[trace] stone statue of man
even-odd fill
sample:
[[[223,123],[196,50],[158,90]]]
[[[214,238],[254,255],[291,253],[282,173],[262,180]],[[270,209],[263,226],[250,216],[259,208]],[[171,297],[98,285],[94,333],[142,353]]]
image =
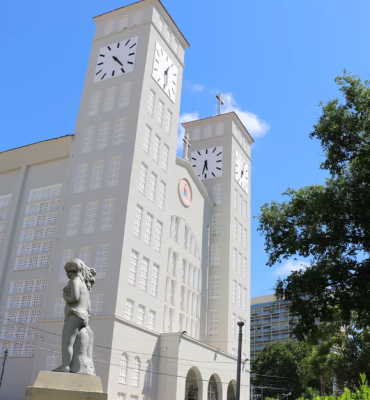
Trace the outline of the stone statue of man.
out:
[[[71,372],[91,375],[95,375],[95,371],[92,358],[93,340],[93,333],[88,325],[90,316],[90,291],[95,281],[96,272],[95,269],[87,267],[81,259],[72,259],[66,263],[64,268],[68,277],[70,280],[63,290],[63,297],[66,303],[65,308],[65,318],[62,335],[62,365],[53,371],[58,372]]]

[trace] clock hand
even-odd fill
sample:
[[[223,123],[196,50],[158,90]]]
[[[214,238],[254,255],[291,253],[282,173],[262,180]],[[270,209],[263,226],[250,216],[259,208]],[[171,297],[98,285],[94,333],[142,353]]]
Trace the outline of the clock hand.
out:
[[[203,174],[206,168],[208,170],[207,164],[207,160],[205,160],[204,163],[204,165],[202,173]]]
[[[123,65],[116,56],[111,57],[122,66],[123,66]]]

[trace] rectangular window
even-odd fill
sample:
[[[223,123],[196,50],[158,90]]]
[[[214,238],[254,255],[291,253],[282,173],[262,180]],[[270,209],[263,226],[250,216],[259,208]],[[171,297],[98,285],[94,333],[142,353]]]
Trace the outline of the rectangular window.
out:
[[[121,156],[117,156],[119,157],[114,157],[110,159],[109,167],[108,170],[107,181],[106,186],[109,187],[117,186],[118,184],[121,160]]]
[[[210,278],[210,301],[218,300],[219,298],[219,276],[215,276]]]
[[[187,249],[188,241],[188,229],[187,225],[184,225],[184,230],[183,241],[183,245],[184,249]]]
[[[137,11],[137,12],[133,14],[132,21],[132,25],[134,26],[140,24],[142,21],[142,10],[141,10]]]
[[[160,183],[159,190],[158,203],[158,207],[162,210],[164,210],[165,197],[166,189],[166,185],[162,180]]]
[[[237,209],[238,193],[236,189],[234,189],[234,199],[233,206],[234,204],[234,209],[237,210]]]
[[[238,225],[238,241],[241,245],[242,243],[242,225],[240,222]]]
[[[158,163],[159,158],[160,144],[160,140],[161,140],[159,136],[155,134],[153,148],[153,152],[152,157],[153,155],[153,160]]]
[[[221,213],[217,214],[212,215],[212,236],[216,236],[221,235]]]
[[[200,128],[195,128],[193,131],[193,141],[201,140],[200,139]]]
[[[112,229],[113,218],[114,214],[115,203],[115,199],[105,199],[103,205],[102,217],[101,222],[101,231],[107,231]]]
[[[236,314],[233,313],[232,315],[231,328],[232,338],[235,339],[236,339]]]
[[[235,280],[233,280],[232,285],[232,301],[235,305],[236,303],[236,296],[237,284]]]
[[[154,109],[155,95],[155,94],[153,90],[150,90],[148,101],[148,105],[147,110],[150,115],[153,116]]]
[[[91,308],[90,313],[91,317],[97,317],[102,315],[103,298],[103,294],[96,294],[91,296]]]
[[[82,139],[81,154],[83,154],[89,152],[92,150],[93,141],[95,126],[93,126],[85,128],[84,132],[83,141]]]
[[[92,170],[91,181],[90,186],[90,190],[95,190],[100,189],[103,175],[104,167],[104,160],[100,160],[95,162],[94,162]]]
[[[165,143],[163,147],[162,165],[162,169],[166,171],[167,171],[168,165],[169,148]]]
[[[145,230],[144,239],[144,243],[150,246],[151,242],[152,231],[153,221],[153,217],[151,214],[147,213],[146,219]]]
[[[132,300],[128,299],[127,298],[126,304],[125,315],[125,319],[131,321],[132,319],[133,310],[134,302]]]
[[[238,223],[236,218],[234,218],[233,225],[233,237],[236,241],[237,239],[237,229]]]
[[[114,102],[115,98],[116,87],[110,87],[112,88],[108,88],[105,92],[105,95],[103,107],[103,112],[108,112],[112,110],[114,106]]]
[[[79,252],[79,257],[85,264],[89,266],[90,265],[91,255],[91,247],[83,247],[85,248],[81,248]]]
[[[215,244],[211,245],[211,259],[210,266],[213,267],[219,267],[220,265],[220,244]]]
[[[148,329],[150,330],[154,330],[155,324],[155,322],[156,312],[152,310],[149,311],[148,322]]]
[[[144,306],[140,305],[138,306],[137,317],[137,323],[138,325],[143,326],[144,322],[145,308]]]
[[[62,256],[61,268],[60,277],[60,282],[67,282],[68,280],[68,279],[65,272],[64,267],[67,262],[73,258],[74,258],[74,249],[66,249],[68,250],[64,250]]]
[[[241,306],[242,290],[242,285],[240,284],[238,284],[237,297],[237,304],[240,308]]]
[[[153,172],[151,172],[150,182],[149,184],[148,199],[154,203],[155,202],[155,198],[157,179],[157,175]]]
[[[204,139],[207,139],[211,137],[212,135],[212,126],[210,125],[206,125],[204,129]]]
[[[242,213],[244,219],[247,220],[247,201],[244,200],[243,202]]]
[[[219,311],[217,310],[210,310],[209,313],[209,325],[208,332],[209,336],[216,336],[218,333],[219,313]]]
[[[245,287],[243,288],[242,299],[242,306],[243,310],[246,310],[247,295],[247,291]]]
[[[136,282],[137,269],[138,259],[138,254],[136,251],[132,250],[131,254],[130,263],[130,267],[128,279],[128,283],[134,286],[135,286]]]
[[[175,37],[172,43],[173,49],[176,55],[178,53],[179,43],[177,39]]]
[[[245,279],[247,276],[247,260],[244,256],[243,261],[242,271],[242,275]]]
[[[123,30],[127,28],[128,26],[128,15],[124,15],[126,16],[123,16],[119,22],[118,29],[119,30]]]
[[[237,271],[238,257],[237,249],[234,248],[233,251],[233,270]]]
[[[81,166],[80,164],[77,170],[75,184],[74,189],[74,193],[79,193],[84,192],[85,188],[86,181],[88,168],[88,164],[82,164]]]
[[[59,298],[55,300],[54,311],[53,318],[56,319],[62,319],[65,317],[64,312],[65,304],[66,304],[63,298]]]
[[[138,186],[138,190],[143,194],[145,194],[146,177],[147,173],[147,167],[146,165],[142,163],[140,169],[139,182]]]
[[[174,217],[173,220],[173,236],[172,236],[175,242],[179,241],[178,240],[178,231],[179,219],[178,217]]]
[[[131,82],[127,83],[122,84],[120,91],[120,93],[118,103],[118,107],[120,108],[124,108],[128,106],[129,104],[130,97],[131,91]]]
[[[146,292],[147,288],[148,273],[149,267],[149,259],[143,257],[141,270],[140,285],[140,289],[145,292]]]
[[[182,264],[181,280],[183,282],[185,282],[186,272],[187,261],[184,258]]]
[[[101,95],[101,91],[97,91],[99,92],[94,92],[90,97],[89,107],[88,110],[88,114],[89,116],[93,116],[97,114],[99,107],[100,99]]]
[[[123,119],[117,119],[115,123],[113,139],[112,145],[115,146],[119,145],[124,142],[124,138],[126,125],[126,118],[121,118]]]
[[[165,38],[170,44],[171,40],[171,31],[169,27],[167,25],[165,28]]]
[[[110,122],[105,122],[107,123],[102,123],[99,128],[98,138],[97,140],[96,149],[98,150],[106,148],[108,144],[109,135],[110,131]]]
[[[163,121],[164,103],[160,100],[159,99],[157,113],[156,118],[159,125],[162,126]]]
[[[138,205],[137,206],[135,212],[134,221],[134,225],[133,234],[138,238],[140,238],[141,229],[141,225],[143,210],[143,208]]]
[[[238,211],[241,216],[242,213],[242,201],[243,203],[242,195],[239,195],[238,204]]]
[[[70,209],[68,224],[67,229],[67,236],[72,236],[77,235],[79,224],[79,223],[81,212],[82,204],[77,204],[79,205],[73,205]]]
[[[99,245],[97,250],[95,268],[97,276],[97,278],[105,278],[108,264],[110,245],[106,244],[104,245]]]
[[[98,203],[97,201],[95,202],[91,202],[87,204],[85,217],[84,228],[84,233],[87,234],[89,233],[93,233],[95,229],[96,218],[97,216]]]
[[[118,392],[117,395],[117,400],[126,400],[126,394],[121,392]],[[120,383],[122,383],[121,381]]]
[[[171,270],[169,272],[174,276],[175,276],[176,270],[177,257],[177,253],[176,252],[172,252],[171,266]]]
[[[215,136],[219,136],[223,135],[224,125],[221,121],[220,123],[217,123],[215,129]]]
[[[150,127],[146,125],[145,128],[144,133],[143,150],[147,153],[149,154],[150,147],[151,133],[151,129]]]
[[[243,235],[242,244],[244,248],[247,248],[247,231],[244,227],[243,231]]]
[[[171,134],[172,122],[172,115],[171,111],[167,109],[166,115],[165,128],[165,132],[169,135]]]
[[[242,258],[243,258],[241,253],[239,253],[238,262],[238,272],[241,276],[242,274]]]
[[[151,290],[151,294],[153,297],[157,297],[158,285],[159,270],[159,266],[157,264],[153,264],[152,273]]]
[[[157,221],[156,226],[155,236],[155,240],[154,249],[159,252],[161,251],[162,232],[163,228],[163,224],[159,221]]]
[[[114,28],[114,20],[109,20],[111,21],[107,21],[104,28],[104,35],[107,35],[113,32]]]
[[[213,186],[213,201],[215,204],[216,205],[220,205],[222,201],[222,184],[218,184]]]

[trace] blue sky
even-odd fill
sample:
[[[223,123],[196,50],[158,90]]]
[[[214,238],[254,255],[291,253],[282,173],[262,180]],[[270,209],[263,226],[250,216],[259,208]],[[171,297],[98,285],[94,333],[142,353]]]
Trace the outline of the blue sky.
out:
[[[281,194],[288,187],[294,188],[324,182],[325,173],[318,168],[324,156],[318,142],[307,138],[320,114],[319,101],[326,101],[339,95],[333,79],[345,69],[369,79],[370,61],[368,23],[370,4],[369,0],[312,0],[308,1],[286,0],[228,0],[163,0],[164,4],[192,46],[186,52],[181,109],[182,121],[192,116],[205,117],[217,113],[215,94],[221,91],[227,100],[224,110],[237,110],[256,141],[252,151],[252,216],[257,215],[263,203],[282,199]],[[2,41],[2,62],[0,68],[2,94],[1,99],[1,116],[2,126],[0,151],[29,143],[73,133],[94,30],[93,16],[127,4],[126,0],[73,0],[54,1],[38,0],[18,2],[3,0],[0,30]],[[264,251],[264,240],[257,232],[257,220],[252,220],[252,297],[271,293],[278,275],[285,276],[289,270],[298,267],[293,261],[270,269],[265,265],[267,257]]]

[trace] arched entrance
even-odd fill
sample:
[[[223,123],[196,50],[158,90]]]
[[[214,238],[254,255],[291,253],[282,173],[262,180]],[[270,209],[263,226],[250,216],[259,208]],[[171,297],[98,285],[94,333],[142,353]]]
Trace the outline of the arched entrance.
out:
[[[220,378],[217,374],[214,374],[210,377],[208,385],[208,390],[207,399],[210,400],[221,400],[222,398],[222,387],[221,383]]]
[[[231,380],[228,385],[227,394],[227,400],[235,400],[236,396],[235,389],[236,385],[236,381],[235,380]]]
[[[192,367],[188,372],[186,379],[185,390],[185,395],[184,399],[187,400],[195,400],[202,399],[202,378],[200,372],[196,367]]]

